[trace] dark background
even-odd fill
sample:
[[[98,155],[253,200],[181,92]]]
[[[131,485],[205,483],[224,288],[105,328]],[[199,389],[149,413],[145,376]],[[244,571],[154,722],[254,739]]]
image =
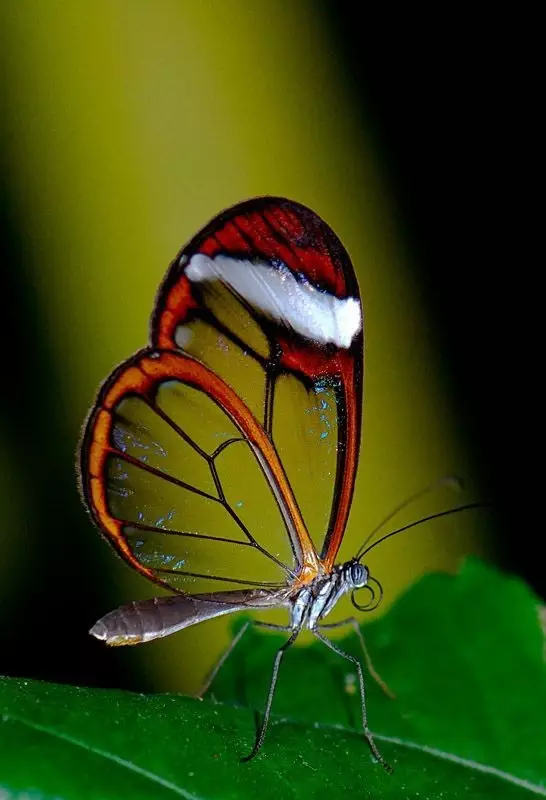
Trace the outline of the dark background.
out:
[[[519,15],[455,14],[436,19],[412,18],[366,19],[347,6],[341,11],[337,3],[326,3],[331,30],[360,109],[366,109],[373,123],[374,143],[384,157],[412,257],[446,364],[448,379],[482,474],[487,499],[493,503],[498,558],[504,567],[525,577],[542,597],[546,597],[546,579],[540,556],[541,525],[537,518],[542,492],[543,458],[539,442],[538,407],[543,359],[537,327],[543,313],[537,258],[527,251],[534,232],[531,211],[537,156],[535,133],[536,85],[533,64],[533,20]]]

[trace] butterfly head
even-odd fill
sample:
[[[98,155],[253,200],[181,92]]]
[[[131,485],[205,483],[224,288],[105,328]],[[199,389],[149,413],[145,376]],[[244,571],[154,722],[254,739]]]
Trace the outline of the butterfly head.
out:
[[[344,577],[351,591],[351,601],[354,607],[360,611],[370,611],[375,609],[381,603],[383,592],[381,584],[374,578],[370,574],[368,567],[361,563],[358,558],[354,558],[344,565]],[[360,604],[356,597],[357,591],[364,588],[368,590],[370,597],[369,601],[365,604]],[[377,591],[373,588],[375,584]]]
[[[351,589],[356,590],[364,587],[368,584],[369,574],[369,570],[366,566],[362,564],[356,559],[353,559],[344,565],[344,577]]]

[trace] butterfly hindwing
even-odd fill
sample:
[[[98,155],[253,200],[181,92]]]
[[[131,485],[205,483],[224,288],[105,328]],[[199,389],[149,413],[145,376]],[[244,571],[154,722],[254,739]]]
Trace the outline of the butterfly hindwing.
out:
[[[308,559],[301,546],[307,535],[278,457],[263,430],[244,403],[217,375],[191,357],[178,352],[143,350],[117,369],[104,385],[87,425],[82,450],[81,489],[96,521],[123,557],[134,567],[153,580],[178,591],[217,591],[237,585],[278,587]]]

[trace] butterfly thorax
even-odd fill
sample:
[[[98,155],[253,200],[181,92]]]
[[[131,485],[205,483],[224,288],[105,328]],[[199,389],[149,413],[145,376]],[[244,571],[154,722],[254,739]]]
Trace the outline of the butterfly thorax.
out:
[[[299,590],[296,595],[291,598],[291,626],[294,630],[299,628],[306,627],[312,630],[327,616],[342,596],[348,592],[366,585],[369,575],[368,569],[355,559],[352,560],[343,564],[336,565],[329,574],[319,576]]]

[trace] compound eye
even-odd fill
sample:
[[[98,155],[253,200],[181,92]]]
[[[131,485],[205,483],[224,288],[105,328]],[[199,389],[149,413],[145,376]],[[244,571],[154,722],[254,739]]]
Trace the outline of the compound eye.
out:
[[[355,563],[351,565],[351,579],[355,587],[359,588],[363,587],[367,584],[369,573],[368,568],[364,566],[359,563]]]

